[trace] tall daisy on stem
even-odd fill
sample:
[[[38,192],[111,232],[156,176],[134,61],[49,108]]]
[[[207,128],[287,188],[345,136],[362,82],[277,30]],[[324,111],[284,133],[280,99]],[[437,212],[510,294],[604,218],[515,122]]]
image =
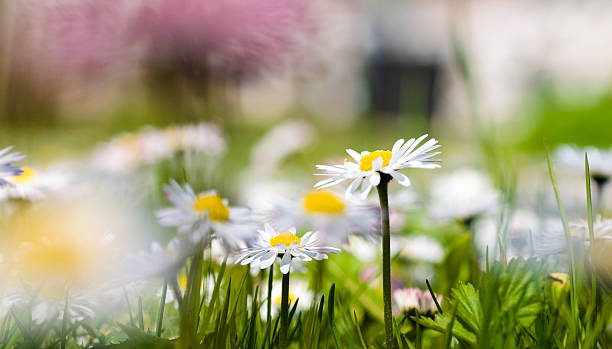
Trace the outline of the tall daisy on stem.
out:
[[[336,185],[345,181],[351,181],[345,193],[349,195],[361,187],[360,197],[365,199],[374,186],[378,190],[381,212],[382,250],[383,290],[385,331],[387,348],[393,348],[393,328],[390,261],[390,234],[388,196],[388,183],[394,179],[404,186],[409,186],[411,183],[408,177],[397,171],[407,168],[415,168],[430,169],[439,168],[440,160],[433,158],[441,152],[432,152],[440,147],[437,140],[432,138],[422,144],[420,143],[429,136],[425,134],[417,139],[413,138],[407,141],[400,139],[396,141],[391,150],[377,150],[372,152],[364,151],[359,153],[351,149],[346,150],[353,160],[345,160],[343,165],[317,165],[316,168],[324,172],[315,174],[328,177],[315,184],[315,188],[324,188]]]
[[[269,224],[265,224],[264,230],[258,230],[259,237],[252,247],[242,250],[240,256],[235,262],[244,265],[250,264],[261,269],[266,269],[272,266],[277,259],[280,258],[280,270],[283,275],[282,282],[280,333],[280,348],[284,349],[288,347],[288,336],[287,338],[289,323],[288,313],[289,307],[289,281],[291,265],[294,261],[310,261],[314,259],[319,260],[327,259],[329,254],[336,254],[340,252],[340,249],[332,247],[320,246],[317,232],[308,232],[300,237],[296,234],[296,229],[292,228],[285,232],[281,232],[274,230]]]

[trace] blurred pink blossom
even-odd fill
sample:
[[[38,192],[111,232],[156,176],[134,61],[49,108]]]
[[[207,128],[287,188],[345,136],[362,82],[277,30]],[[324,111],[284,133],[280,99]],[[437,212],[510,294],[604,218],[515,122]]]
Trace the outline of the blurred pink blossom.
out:
[[[149,40],[151,53],[157,59],[179,59],[198,62],[203,61],[213,67],[222,68],[234,72],[244,72],[257,67],[268,66],[277,63],[282,56],[290,52],[299,40],[299,36],[308,26],[306,0],[161,0],[146,4],[138,14],[133,31],[136,38]]]

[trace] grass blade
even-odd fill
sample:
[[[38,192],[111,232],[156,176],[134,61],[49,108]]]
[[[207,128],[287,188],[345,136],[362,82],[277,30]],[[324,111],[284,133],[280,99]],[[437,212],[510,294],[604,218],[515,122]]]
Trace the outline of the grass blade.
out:
[[[426,284],[431,296],[433,299],[437,309],[440,314],[443,314],[442,308],[441,307],[434,292],[433,291],[429,282],[427,278],[426,280]]]
[[[142,303],[142,297],[139,296],[138,299],[138,312],[139,328],[144,331],[144,319]]]
[[[596,278],[593,261],[593,248],[595,241],[594,235],[593,218],[592,202],[591,191],[591,179],[589,163],[588,156],[585,152],[585,171],[586,183],[587,205],[588,226],[589,234],[590,247],[589,252],[590,261],[591,277],[591,300],[593,307],[594,314],[596,315],[597,292],[596,291],[597,287]]]
[[[156,328],[156,334],[159,338],[161,336],[162,330],[165,302],[166,302],[167,288],[168,285],[166,280],[164,280],[164,284],[163,285],[161,298],[160,302]]]
[[[576,263],[574,253],[571,242],[571,236],[568,222],[562,204],[556,180],[552,166],[552,162],[550,152],[548,145],[545,140],[544,143],[548,169],[550,178],[553,188],[562,222],[569,254],[570,258],[570,282],[571,304],[572,317],[574,325],[575,334],[575,338],[577,341],[579,330],[579,325],[580,321],[578,315],[576,293]]]

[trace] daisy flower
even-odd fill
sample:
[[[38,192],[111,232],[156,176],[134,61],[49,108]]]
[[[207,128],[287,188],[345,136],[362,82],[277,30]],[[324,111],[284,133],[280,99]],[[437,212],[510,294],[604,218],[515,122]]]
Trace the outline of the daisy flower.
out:
[[[432,216],[442,219],[454,219],[459,221],[468,222],[472,221],[481,214],[494,209],[498,203],[500,195],[493,186],[490,180],[485,174],[473,169],[463,169],[436,177],[433,182],[429,208]]]
[[[293,260],[303,261],[320,260],[327,259],[329,254],[336,254],[340,252],[340,249],[331,247],[319,246],[318,232],[308,232],[299,238],[296,234],[296,229],[292,228],[285,232],[281,232],[274,230],[269,224],[265,224],[264,230],[258,230],[259,234],[259,238],[252,247],[242,250],[240,256],[236,262],[242,265],[252,264],[251,266],[265,269],[271,266],[279,256],[281,258],[280,265],[280,269],[283,274],[289,274]]]
[[[22,170],[19,166],[14,165],[13,163],[21,160],[26,157],[16,152],[10,153],[12,146],[4,149],[0,151],[0,186],[7,184],[6,179],[7,177],[14,176],[21,174]]]
[[[215,124],[200,123],[177,126],[172,126],[162,129],[147,127],[135,133],[125,133],[118,136],[106,143],[97,146],[92,155],[91,160],[94,167],[100,170],[115,173],[124,173],[132,171],[144,166],[154,164],[160,161],[170,158],[180,151],[201,154],[212,157],[221,156],[226,150],[226,143],[220,130]]]
[[[429,291],[416,288],[409,288],[405,289],[398,289],[393,292],[393,300],[395,307],[395,312],[396,314],[409,312],[415,310],[420,314],[427,314],[432,315],[438,312],[435,302]],[[436,295],[437,300],[440,305],[442,303],[443,297]]]
[[[28,166],[21,166],[21,173],[16,175],[4,178],[9,185],[0,187],[0,201],[10,199],[19,199],[33,201],[44,199],[47,195],[57,191],[66,186],[69,181],[69,177],[63,171],[55,170],[38,170]]]
[[[125,283],[125,281],[132,281],[142,279],[161,277],[170,279],[175,277],[184,264],[186,259],[195,252],[195,248],[187,241],[174,238],[166,246],[162,246],[159,242],[155,241],[151,243],[151,249],[141,251],[127,255],[123,263],[124,275],[119,279],[118,283]]]
[[[410,179],[398,171],[407,168],[419,168],[430,169],[439,168],[440,160],[432,158],[441,152],[431,152],[440,147],[436,139],[430,139],[423,144],[418,145],[429,135],[425,134],[417,139],[413,138],[407,141],[400,139],[396,141],[391,150],[377,150],[372,152],[366,151],[359,153],[351,149],[346,150],[354,161],[345,160],[343,165],[316,165],[317,169],[325,172],[316,174],[329,177],[315,184],[315,188],[324,188],[333,186],[347,180],[352,180],[346,191],[347,194],[351,194],[361,186],[362,190],[360,196],[365,199],[373,187],[378,185],[381,181],[381,175],[387,175],[397,180],[399,184],[407,187],[411,184]]]
[[[308,288],[308,283],[300,279],[294,279],[289,286],[289,301],[291,308],[297,300],[297,311],[304,311],[309,309],[312,303],[314,293]],[[280,309],[282,300],[282,284],[279,280],[273,282],[273,285],[271,295],[271,316],[274,318],[278,313]],[[264,320],[267,315],[267,299],[261,306],[260,314]],[[267,295],[268,291],[267,282],[260,293],[263,295]]]
[[[581,148],[574,145],[562,145],[555,152],[554,157],[557,162],[566,168],[577,173],[584,174],[585,170],[585,153],[588,153],[590,172],[592,177],[597,183],[602,184],[608,181],[612,176],[612,148],[608,149],[601,149],[591,146]]]
[[[274,209],[269,212],[267,219],[271,225],[280,230],[285,230],[294,225],[301,230],[313,229],[319,232],[321,239],[324,243],[346,243],[350,234],[357,234],[367,238],[373,238],[380,234],[379,208],[373,206],[365,205],[343,197],[331,191],[323,190],[312,190],[303,194],[300,200],[283,200]]]
[[[226,246],[233,249],[246,246],[245,242],[251,239],[258,226],[250,210],[244,207],[230,207],[227,199],[222,198],[217,192],[213,190],[196,194],[190,185],[186,184],[182,187],[175,181],[171,179],[171,184],[164,187],[167,197],[174,206],[157,211],[156,215],[161,226],[176,227],[179,234],[189,235],[193,242],[200,242],[212,238],[220,238]]]
[[[3,306],[8,309],[15,307],[27,306],[31,311],[31,316],[34,323],[39,324],[50,321],[64,321],[65,316],[66,321],[73,323],[87,319],[94,318],[96,313],[95,308],[97,304],[96,299],[98,295],[89,295],[73,288],[61,287],[57,287],[53,290],[48,287],[37,289],[32,288],[12,287],[8,288],[3,297]]]

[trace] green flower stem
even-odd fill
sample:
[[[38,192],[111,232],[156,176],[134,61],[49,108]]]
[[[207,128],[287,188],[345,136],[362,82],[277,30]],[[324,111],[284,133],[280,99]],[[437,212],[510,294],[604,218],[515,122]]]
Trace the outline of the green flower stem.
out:
[[[286,349],[288,346],[288,337],[287,337],[289,321],[288,317],[289,305],[289,286],[290,272],[285,273],[287,274],[283,274],[282,281],[282,288],[281,311],[281,315],[280,340],[280,349]]]
[[[271,346],[271,311],[272,295],[272,291],[274,274],[273,269],[274,271],[274,265],[272,265],[269,270],[268,289],[267,300],[268,298],[267,305],[267,312],[266,321],[267,325],[266,334],[268,348],[272,347]]]
[[[390,226],[389,219],[388,196],[388,183],[392,178],[390,175],[381,173],[381,180],[377,187],[379,197],[381,212],[382,247],[382,264],[383,284],[384,318],[386,341],[387,348],[390,349],[394,347],[393,330],[393,326],[391,290],[390,246]]]

